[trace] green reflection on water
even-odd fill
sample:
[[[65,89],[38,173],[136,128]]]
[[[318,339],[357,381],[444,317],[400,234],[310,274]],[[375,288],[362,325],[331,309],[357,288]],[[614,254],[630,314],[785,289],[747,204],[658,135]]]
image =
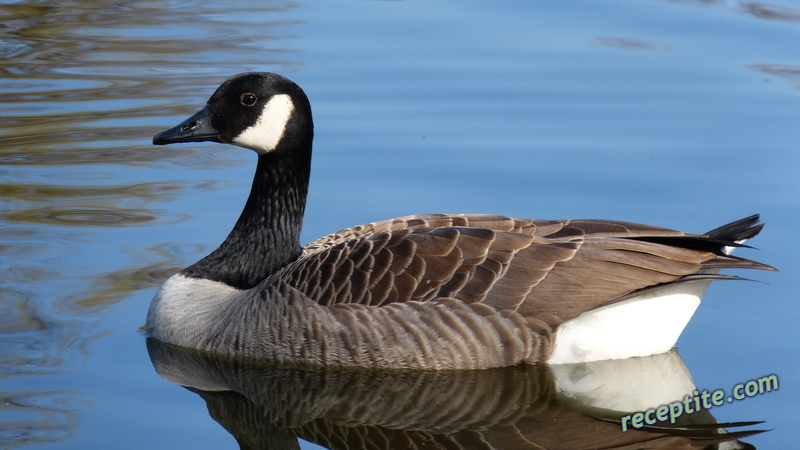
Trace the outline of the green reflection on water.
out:
[[[209,91],[197,92],[197,86],[215,86],[233,71],[261,69],[290,72],[302,66],[291,60],[299,41],[293,30],[295,5],[284,2],[216,6],[195,2],[143,2],[75,1],[52,3],[31,1],[0,5],[0,378],[59,374],[79,369],[89,351],[89,344],[116,326],[107,321],[109,306],[122,302],[141,289],[152,289],[180,267],[183,245],[160,241],[157,234],[166,226],[184,219],[169,213],[159,205],[179,199],[186,193],[218,189],[220,185],[205,180],[179,181],[168,173],[178,165],[182,170],[201,170],[218,165],[188,148],[160,149],[150,146],[153,133],[183,115]],[[86,403],[80,393],[48,389],[0,391],[0,446],[18,446],[66,440],[75,433],[77,411]]]

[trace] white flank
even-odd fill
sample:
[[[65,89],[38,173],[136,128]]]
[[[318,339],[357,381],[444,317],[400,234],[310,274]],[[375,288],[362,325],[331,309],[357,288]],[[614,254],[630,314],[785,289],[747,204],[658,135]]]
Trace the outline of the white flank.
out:
[[[146,325],[146,331],[152,336],[162,341],[184,346],[194,347],[196,343],[196,336],[207,332],[214,325],[219,325],[219,311],[232,301],[243,292],[224,283],[205,279],[190,278],[177,273],[169,278],[162,286],[156,294],[149,307]]]
[[[289,120],[294,109],[293,103],[289,95],[284,94],[280,94],[272,97],[264,106],[260,115],[256,123],[245,130],[232,140],[233,144],[253,150],[259,153],[267,153],[275,149],[282,138]]]
[[[710,281],[680,284],[610,305],[589,311],[560,325],[555,333],[555,349],[548,362],[552,364],[562,364],[624,358],[662,353],[672,348],[697,308]]]

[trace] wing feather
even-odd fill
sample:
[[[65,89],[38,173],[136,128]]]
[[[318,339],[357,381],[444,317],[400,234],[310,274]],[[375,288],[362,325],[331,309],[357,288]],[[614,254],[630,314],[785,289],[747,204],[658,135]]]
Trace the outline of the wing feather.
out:
[[[302,293],[324,305],[352,303],[368,306],[381,306],[401,302],[453,298],[468,303],[481,303],[495,310],[516,311],[533,320],[537,317],[552,326],[636,291],[677,281],[702,269],[732,267],[769,268],[751,261],[720,255],[697,248],[697,242],[709,239],[707,235],[691,235],[655,226],[599,220],[548,221],[488,215],[442,215],[411,216],[362,225],[341,231],[315,241],[304,248],[303,256],[280,274]]]

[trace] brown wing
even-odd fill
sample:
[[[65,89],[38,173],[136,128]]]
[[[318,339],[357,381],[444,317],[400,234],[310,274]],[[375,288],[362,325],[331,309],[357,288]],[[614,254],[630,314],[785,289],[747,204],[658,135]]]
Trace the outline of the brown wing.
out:
[[[518,311],[524,315],[538,318],[553,326],[632,292],[671,282],[695,273],[710,263],[715,267],[753,267],[753,262],[719,256],[711,251],[693,249],[694,242],[705,237],[647,225],[595,220],[545,221],[482,215],[428,215],[412,216],[358,226],[325,237],[308,245],[302,258],[279,275],[308,296],[324,305],[351,303],[376,306],[413,300],[423,301],[450,296],[469,303],[480,302],[498,309]]]

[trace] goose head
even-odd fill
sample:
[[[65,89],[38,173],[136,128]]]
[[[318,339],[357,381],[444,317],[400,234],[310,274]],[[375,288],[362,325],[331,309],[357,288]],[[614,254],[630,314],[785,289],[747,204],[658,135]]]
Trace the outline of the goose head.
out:
[[[175,127],[159,133],[153,138],[153,144],[158,145],[187,142],[217,142],[235,145],[253,150],[260,155],[276,152],[288,152],[302,148],[310,149],[313,136],[313,125],[309,101],[300,87],[289,79],[273,73],[250,72],[237,75],[223,82],[209,99],[205,107]]]
[[[152,142],[157,145],[206,141],[230,144],[253,150],[258,154],[258,162],[250,194],[238,221],[227,238],[214,252],[181,272],[185,276],[222,282],[229,286],[241,289],[250,289],[275,271],[297,258],[302,253],[299,241],[309,182],[313,134],[313,126],[310,103],[302,89],[292,81],[277,74],[252,72],[237,75],[223,82],[201,110],[178,125],[155,135]]]

